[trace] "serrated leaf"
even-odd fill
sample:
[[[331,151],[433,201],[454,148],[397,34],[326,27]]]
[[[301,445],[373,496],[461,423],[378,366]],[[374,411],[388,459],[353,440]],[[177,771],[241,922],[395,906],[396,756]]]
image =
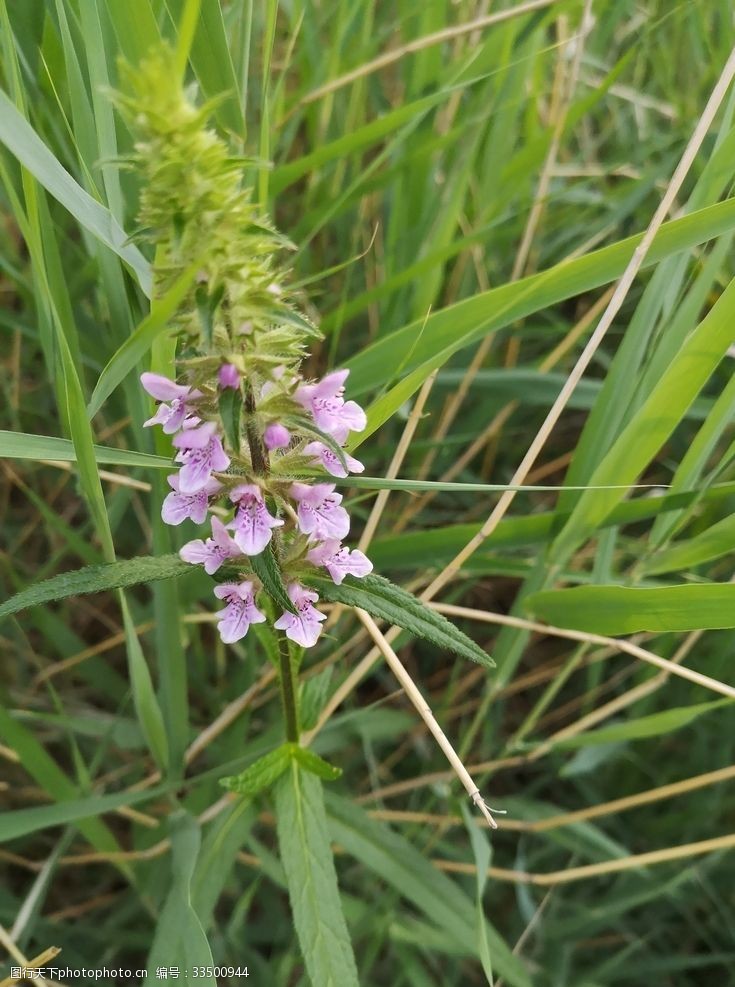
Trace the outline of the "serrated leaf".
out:
[[[489,668],[495,667],[493,660],[471,639],[440,614],[428,607],[416,597],[382,577],[372,574],[358,580],[349,575],[339,587],[326,577],[309,575],[307,581],[317,589],[321,597],[329,601],[363,609],[372,615],[402,628],[415,636],[431,642],[462,657],[476,662]]]
[[[286,875],[294,923],[312,987],[358,987],[357,971],[350,941],[342,910],[327,826],[321,783],[313,774],[302,771],[297,763],[291,759],[288,771],[277,783],[275,794],[278,840],[281,859]]]
[[[283,581],[281,572],[273,552],[272,546],[268,545],[265,550],[257,555],[248,557],[254,572],[262,584],[265,591],[273,600],[276,604],[293,614],[297,613],[296,609],[289,597]]]
[[[280,746],[257,760],[237,776],[223,777],[219,783],[226,789],[251,798],[272,785],[286,770],[293,756],[292,744],[288,743]]]
[[[294,744],[292,754],[295,760],[307,771],[324,780],[330,781],[335,780],[341,776],[342,770],[328,762],[309,749]]]
[[[15,595],[0,605],[0,619],[34,606],[74,596],[122,588],[157,580],[182,576],[193,569],[174,554],[160,556],[146,556],[118,562],[92,566],[59,575],[38,583]]]

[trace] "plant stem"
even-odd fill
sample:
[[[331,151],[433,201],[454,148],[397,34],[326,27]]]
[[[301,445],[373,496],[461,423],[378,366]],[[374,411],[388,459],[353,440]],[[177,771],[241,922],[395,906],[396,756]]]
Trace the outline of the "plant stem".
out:
[[[280,634],[278,638],[279,646],[279,663],[281,694],[286,725],[286,739],[290,742],[297,743],[299,739],[299,729],[296,696],[295,679],[287,640]]]

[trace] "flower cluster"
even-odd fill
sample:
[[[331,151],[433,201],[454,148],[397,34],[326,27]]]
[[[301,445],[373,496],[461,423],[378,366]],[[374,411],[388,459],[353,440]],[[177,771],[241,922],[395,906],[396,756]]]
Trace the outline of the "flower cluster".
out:
[[[343,478],[364,468],[344,449],[350,434],[366,428],[364,410],[345,397],[346,370],[333,372],[316,382],[305,381],[300,370],[311,340],[320,337],[313,320],[301,309],[278,258],[289,245],[254,202],[245,176],[248,165],[207,123],[213,104],[195,105],[192,88],[182,91],[176,55],[164,45],[136,67],[120,65],[123,90],[113,95],[134,136],[134,151],[125,162],[135,167],[142,183],[137,235],[154,247],[153,292],[158,298],[190,279],[169,325],[176,338],[175,381],[156,373],[143,373],[141,384],[159,406],[145,425],[158,425],[172,439],[178,471],[167,478],[171,489],[161,505],[163,522],[177,526],[188,520],[210,527],[204,537],[188,541],[179,554],[219,580],[214,592],[224,606],[218,611],[220,636],[227,643],[243,639],[250,625],[269,619],[293,641],[305,647],[316,643],[324,618],[310,580],[321,568],[338,584],[348,575],[364,576],[373,568],[363,553],[343,546],[351,521],[330,477]],[[272,608],[277,599],[285,611],[278,617]]]
[[[159,374],[145,373],[140,377],[144,389],[159,402],[157,413],[144,424],[161,426],[172,437],[180,470],[167,478],[171,491],[162,504],[162,519],[175,526],[188,519],[202,525],[211,514],[211,536],[190,541],[179,551],[182,559],[214,575],[223,567],[238,573],[238,580],[219,583],[213,592],[226,605],[217,613],[219,633],[225,644],[245,637],[250,625],[267,620],[257,603],[259,583],[250,559],[272,550],[285,577],[294,612],[284,611],[273,625],[304,648],[316,644],[325,616],[314,606],[319,596],[299,581],[311,567],[323,567],[337,585],[348,575],[365,576],[373,567],[363,553],[343,546],[351,521],[332,482],[305,483],[292,478],[304,465],[340,477],[363,470],[362,464],[341,450],[351,431],[361,431],[366,424],[364,411],[354,402],[343,399],[347,371],[332,372],[318,383],[308,384],[280,371],[259,386],[265,413],[254,404],[252,383],[244,380],[231,362],[221,362],[216,371],[207,360],[208,372],[197,372],[197,385],[176,383]],[[246,397],[232,434],[236,447],[230,447],[221,417],[222,398],[227,389]],[[267,410],[277,393],[281,408],[292,404],[288,425],[270,418]],[[264,465],[267,469],[259,474],[254,465]],[[321,433],[322,439],[310,440],[313,433]]]

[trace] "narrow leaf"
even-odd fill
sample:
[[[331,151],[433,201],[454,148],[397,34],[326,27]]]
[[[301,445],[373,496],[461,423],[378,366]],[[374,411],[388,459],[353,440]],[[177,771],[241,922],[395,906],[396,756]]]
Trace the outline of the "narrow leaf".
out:
[[[439,647],[490,668],[494,667],[494,662],[477,644],[440,614],[431,609],[411,594],[382,577],[371,574],[359,580],[349,576],[339,587],[327,578],[309,575],[308,581],[317,589],[321,596],[329,601],[363,609],[372,615],[404,629],[415,636],[431,642]]]
[[[92,566],[59,575],[31,586],[12,597],[0,605],[0,619],[34,606],[74,596],[127,587],[156,580],[182,576],[193,569],[174,554],[159,557],[145,556],[123,561]]]
[[[729,628],[735,627],[735,584],[706,583],[652,588],[641,588],[617,586],[583,586],[566,589],[542,591],[529,596],[526,602],[529,612],[555,625],[587,632],[609,635],[622,635],[640,631],[663,632]]]
[[[264,551],[257,555],[251,556],[249,560],[254,572],[263,585],[265,592],[272,598],[275,603],[283,608],[288,612],[295,614],[297,610],[289,597],[283,581],[281,572],[273,552],[272,546],[268,545]]]
[[[280,746],[257,760],[237,776],[232,776],[221,778],[220,783],[224,788],[250,798],[254,797],[265,789],[270,787],[286,770],[292,758],[292,744],[288,743]]]

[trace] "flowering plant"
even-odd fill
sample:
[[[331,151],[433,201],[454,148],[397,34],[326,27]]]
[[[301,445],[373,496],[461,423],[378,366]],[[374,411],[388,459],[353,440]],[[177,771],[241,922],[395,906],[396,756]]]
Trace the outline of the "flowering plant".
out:
[[[167,478],[171,488],[160,510],[165,523],[178,526],[188,519],[203,526],[211,515],[211,536],[190,540],[180,551],[182,559],[225,581],[213,590],[227,605],[217,613],[219,634],[227,644],[244,638],[251,624],[266,621],[264,582],[276,583],[276,596],[283,612],[272,623],[297,645],[310,648],[317,642],[326,616],[317,609],[318,594],[303,582],[320,567],[339,585],[347,574],[361,578],[373,569],[365,554],[342,544],[350,529],[350,518],[330,477],[344,478],[365,468],[343,448],[351,433],[365,429],[366,414],[356,402],[344,399],[348,371],[332,372],[315,382],[300,374],[307,341],[319,335],[311,320],[298,310],[276,258],[283,241],[253,204],[240,172],[230,166],[227,144],[204,125],[204,111],[197,109],[187,95],[161,83],[171,71],[165,49],[126,75],[132,94],[118,97],[138,135],[133,161],[146,177],[141,204],[141,224],[156,245],[155,279],[161,292],[195,259],[196,285],[178,311],[175,324],[179,341],[175,380],[158,373],[144,372],[140,383],[158,404],[145,426],[160,426],[172,439],[178,471]]]

